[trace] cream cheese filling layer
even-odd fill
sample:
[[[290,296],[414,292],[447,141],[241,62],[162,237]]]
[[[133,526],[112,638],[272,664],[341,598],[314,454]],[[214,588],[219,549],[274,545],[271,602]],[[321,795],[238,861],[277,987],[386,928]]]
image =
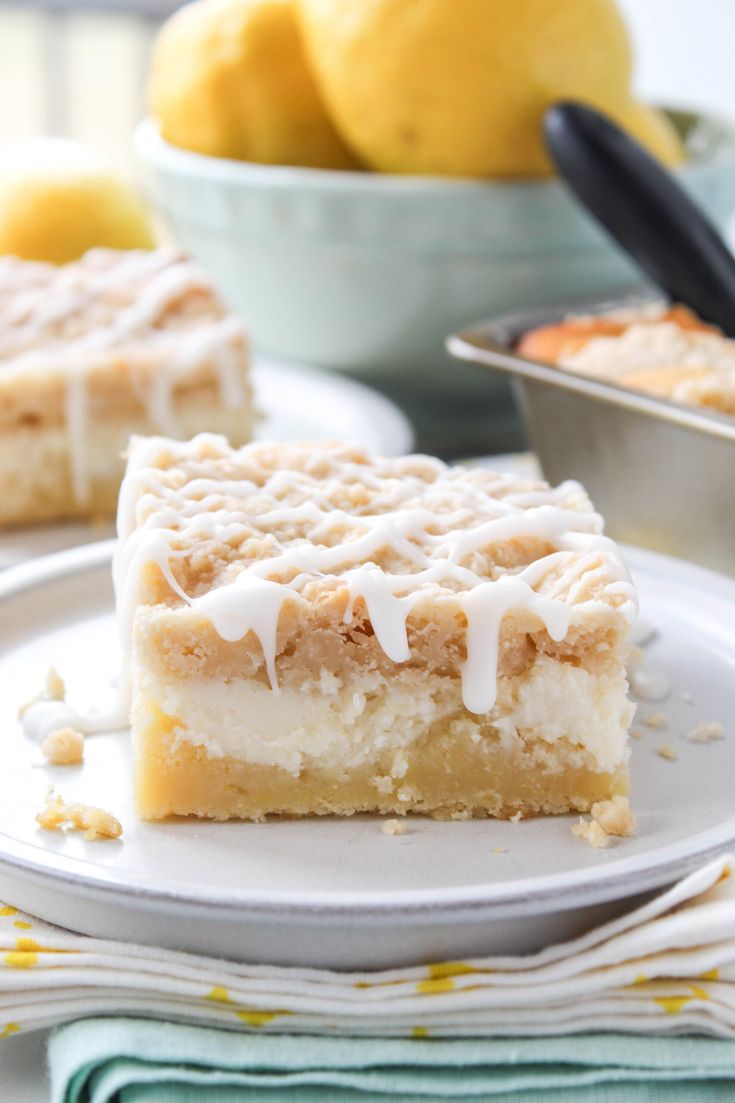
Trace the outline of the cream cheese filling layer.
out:
[[[462,705],[461,687],[456,678],[429,678],[408,670],[389,683],[375,673],[352,676],[347,684],[324,671],[320,681],[307,682],[299,689],[283,687],[277,695],[267,686],[247,680],[229,682],[197,679],[184,682],[155,678],[140,671],[136,674],[139,723],[145,726],[145,713],[155,706],[175,721],[174,740],[205,748],[208,757],[229,757],[255,764],[280,768],[295,776],[312,762],[322,769],[349,770],[392,758],[389,772],[398,779],[407,767],[405,754],[420,736],[444,731],[479,742],[498,733],[510,754],[517,737],[552,744],[562,739],[592,756],[600,772],[613,771],[628,759],[626,731],[633,714],[624,675],[595,676],[582,669],[540,657],[527,675],[500,680],[496,705],[484,717],[469,713]]]

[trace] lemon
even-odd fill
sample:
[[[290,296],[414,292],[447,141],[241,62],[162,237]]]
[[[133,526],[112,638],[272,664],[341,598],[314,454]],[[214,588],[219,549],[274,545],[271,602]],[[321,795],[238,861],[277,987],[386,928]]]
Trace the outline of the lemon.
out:
[[[151,248],[154,243],[146,210],[131,190],[111,173],[102,159],[92,149],[66,139],[38,137],[0,144],[0,254],[12,254],[23,258],[61,263],[75,259],[92,247],[99,246],[122,249]]]
[[[369,167],[385,172],[465,176],[522,177],[549,174],[552,169],[543,145],[540,124],[543,111],[556,99],[578,98],[621,119],[631,113],[631,52],[626,29],[613,0],[368,0],[299,0],[299,12],[309,55],[329,110],[344,138]],[[638,128],[653,145],[661,146],[660,128],[650,120]]]
[[[322,100],[306,61],[299,27],[292,0],[198,0],[177,11],[161,29],[153,54],[149,90],[150,111],[158,119],[163,137],[175,145],[209,155],[266,163],[332,168],[353,168],[357,164],[342,142],[323,105]]]

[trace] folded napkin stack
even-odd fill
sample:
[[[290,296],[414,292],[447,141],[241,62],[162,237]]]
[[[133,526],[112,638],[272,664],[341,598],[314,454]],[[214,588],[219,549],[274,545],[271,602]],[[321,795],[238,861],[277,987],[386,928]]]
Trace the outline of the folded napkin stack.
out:
[[[733,859],[719,858],[642,906],[573,940],[526,957],[507,957],[448,962],[370,973],[344,973],[322,970],[247,965],[130,944],[107,942],[61,930],[21,913],[8,904],[0,908],[0,1037],[110,1012],[269,1034],[302,1034],[424,1039],[562,1035],[596,1030],[645,1034],[696,1033],[735,1038],[735,883]]]
[[[635,1037],[613,1034],[544,1038],[416,1041],[408,1039],[334,1038],[307,1036],[262,1036],[134,1019],[92,1019],[65,1026],[55,1033],[50,1048],[52,1079],[51,1103],[446,1103],[676,1103],[731,1103],[735,1095],[735,1045],[722,1039]]]

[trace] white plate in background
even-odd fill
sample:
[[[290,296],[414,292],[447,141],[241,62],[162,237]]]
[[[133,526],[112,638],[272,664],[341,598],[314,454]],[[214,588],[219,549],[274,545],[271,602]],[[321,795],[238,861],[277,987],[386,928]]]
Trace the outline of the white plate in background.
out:
[[[353,380],[316,368],[289,365],[259,356],[252,367],[256,406],[261,416],[256,427],[256,439],[286,440],[303,439],[344,439],[353,441],[377,453],[390,456],[405,454],[411,450],[414,438],[410,422],[394,403],[371,388]],[[35,557],[109,538],[114,532],[114,525],[79,521],[37,525],[0,531],[0,570]]]
[[[0,772],[0,897],[41,917],[92,934],[253,961],[368,968],[503,952],[524,952],[574,934],[624,906],[623,901],[669,883],[735,841],[735,723],[732,710],[735,669],[735,581],[651,552],[630,549],[629,560],[640,590],[643,614],[660,632],[647,649],[651,663],[668,675],[674,688],[669,701],[646,708],[667,712],[667,731],[648,730],[632,747],[633,804],[640,823],[638,835],[597,851],[570,834],[574,817],[540,818],[519,823],[493,821],[443,822],[410,817],[405,836],[383,835],[379,818],[370,816],[221,824],[190,820],[154,824],[138,822],[132,810],[129,736],[125,733],[90,737],[82,768],[49,767],[22,734],[16,715],[18,706],[40,687],[49,662],[66,678],[72,704],[100,704],[119,661],[109,571],[111,544],[96,544],[37,561],[0,575],[0,730],[3,740],[3,768]],[[125,826],[122,841],[88,843],[78,836],[39,832],[33,819],[51,782],[65,798],[98,804],[117,815]],[[689,743],[683,736],[701,720],[721,720],[727,737],[711,744]],[[680,760],[670,762],[656,753],[663,741],[675,746]]]
[[[263,417],[256,429],[256,439],[286,440],[299,439],[342,439],[354,441],[372,451],[386,456],[401,455],[411,451],[414,439],[412,428],[407,418],[393,402],[372,388],[355,380],[319,368],[291,365],[258,355],[252,368],[256,405]]]
[[[526,478],[543,478],[543,474],[537,457],[530,451],[518,451],[520,452],[498,454],[474,457],[464,461],[469,466],[478,466],[502,473],[513,473]]]

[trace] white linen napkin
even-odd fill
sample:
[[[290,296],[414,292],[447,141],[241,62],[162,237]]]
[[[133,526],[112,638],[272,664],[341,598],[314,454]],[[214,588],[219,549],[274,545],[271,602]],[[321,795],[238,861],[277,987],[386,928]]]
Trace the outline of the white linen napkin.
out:
[[[266,1032],[431,1037],[544,1035],[607,1030],[644,1033],[696,1032],[735,1038],[735,859],[720,857],[642,906],[571,941],[525,957],[503,957],[436,963],[369,974],[243,964],[74,934],[24,914],[9,904],[0,906],[0,1037],[100,1014],[148,1016]]]

